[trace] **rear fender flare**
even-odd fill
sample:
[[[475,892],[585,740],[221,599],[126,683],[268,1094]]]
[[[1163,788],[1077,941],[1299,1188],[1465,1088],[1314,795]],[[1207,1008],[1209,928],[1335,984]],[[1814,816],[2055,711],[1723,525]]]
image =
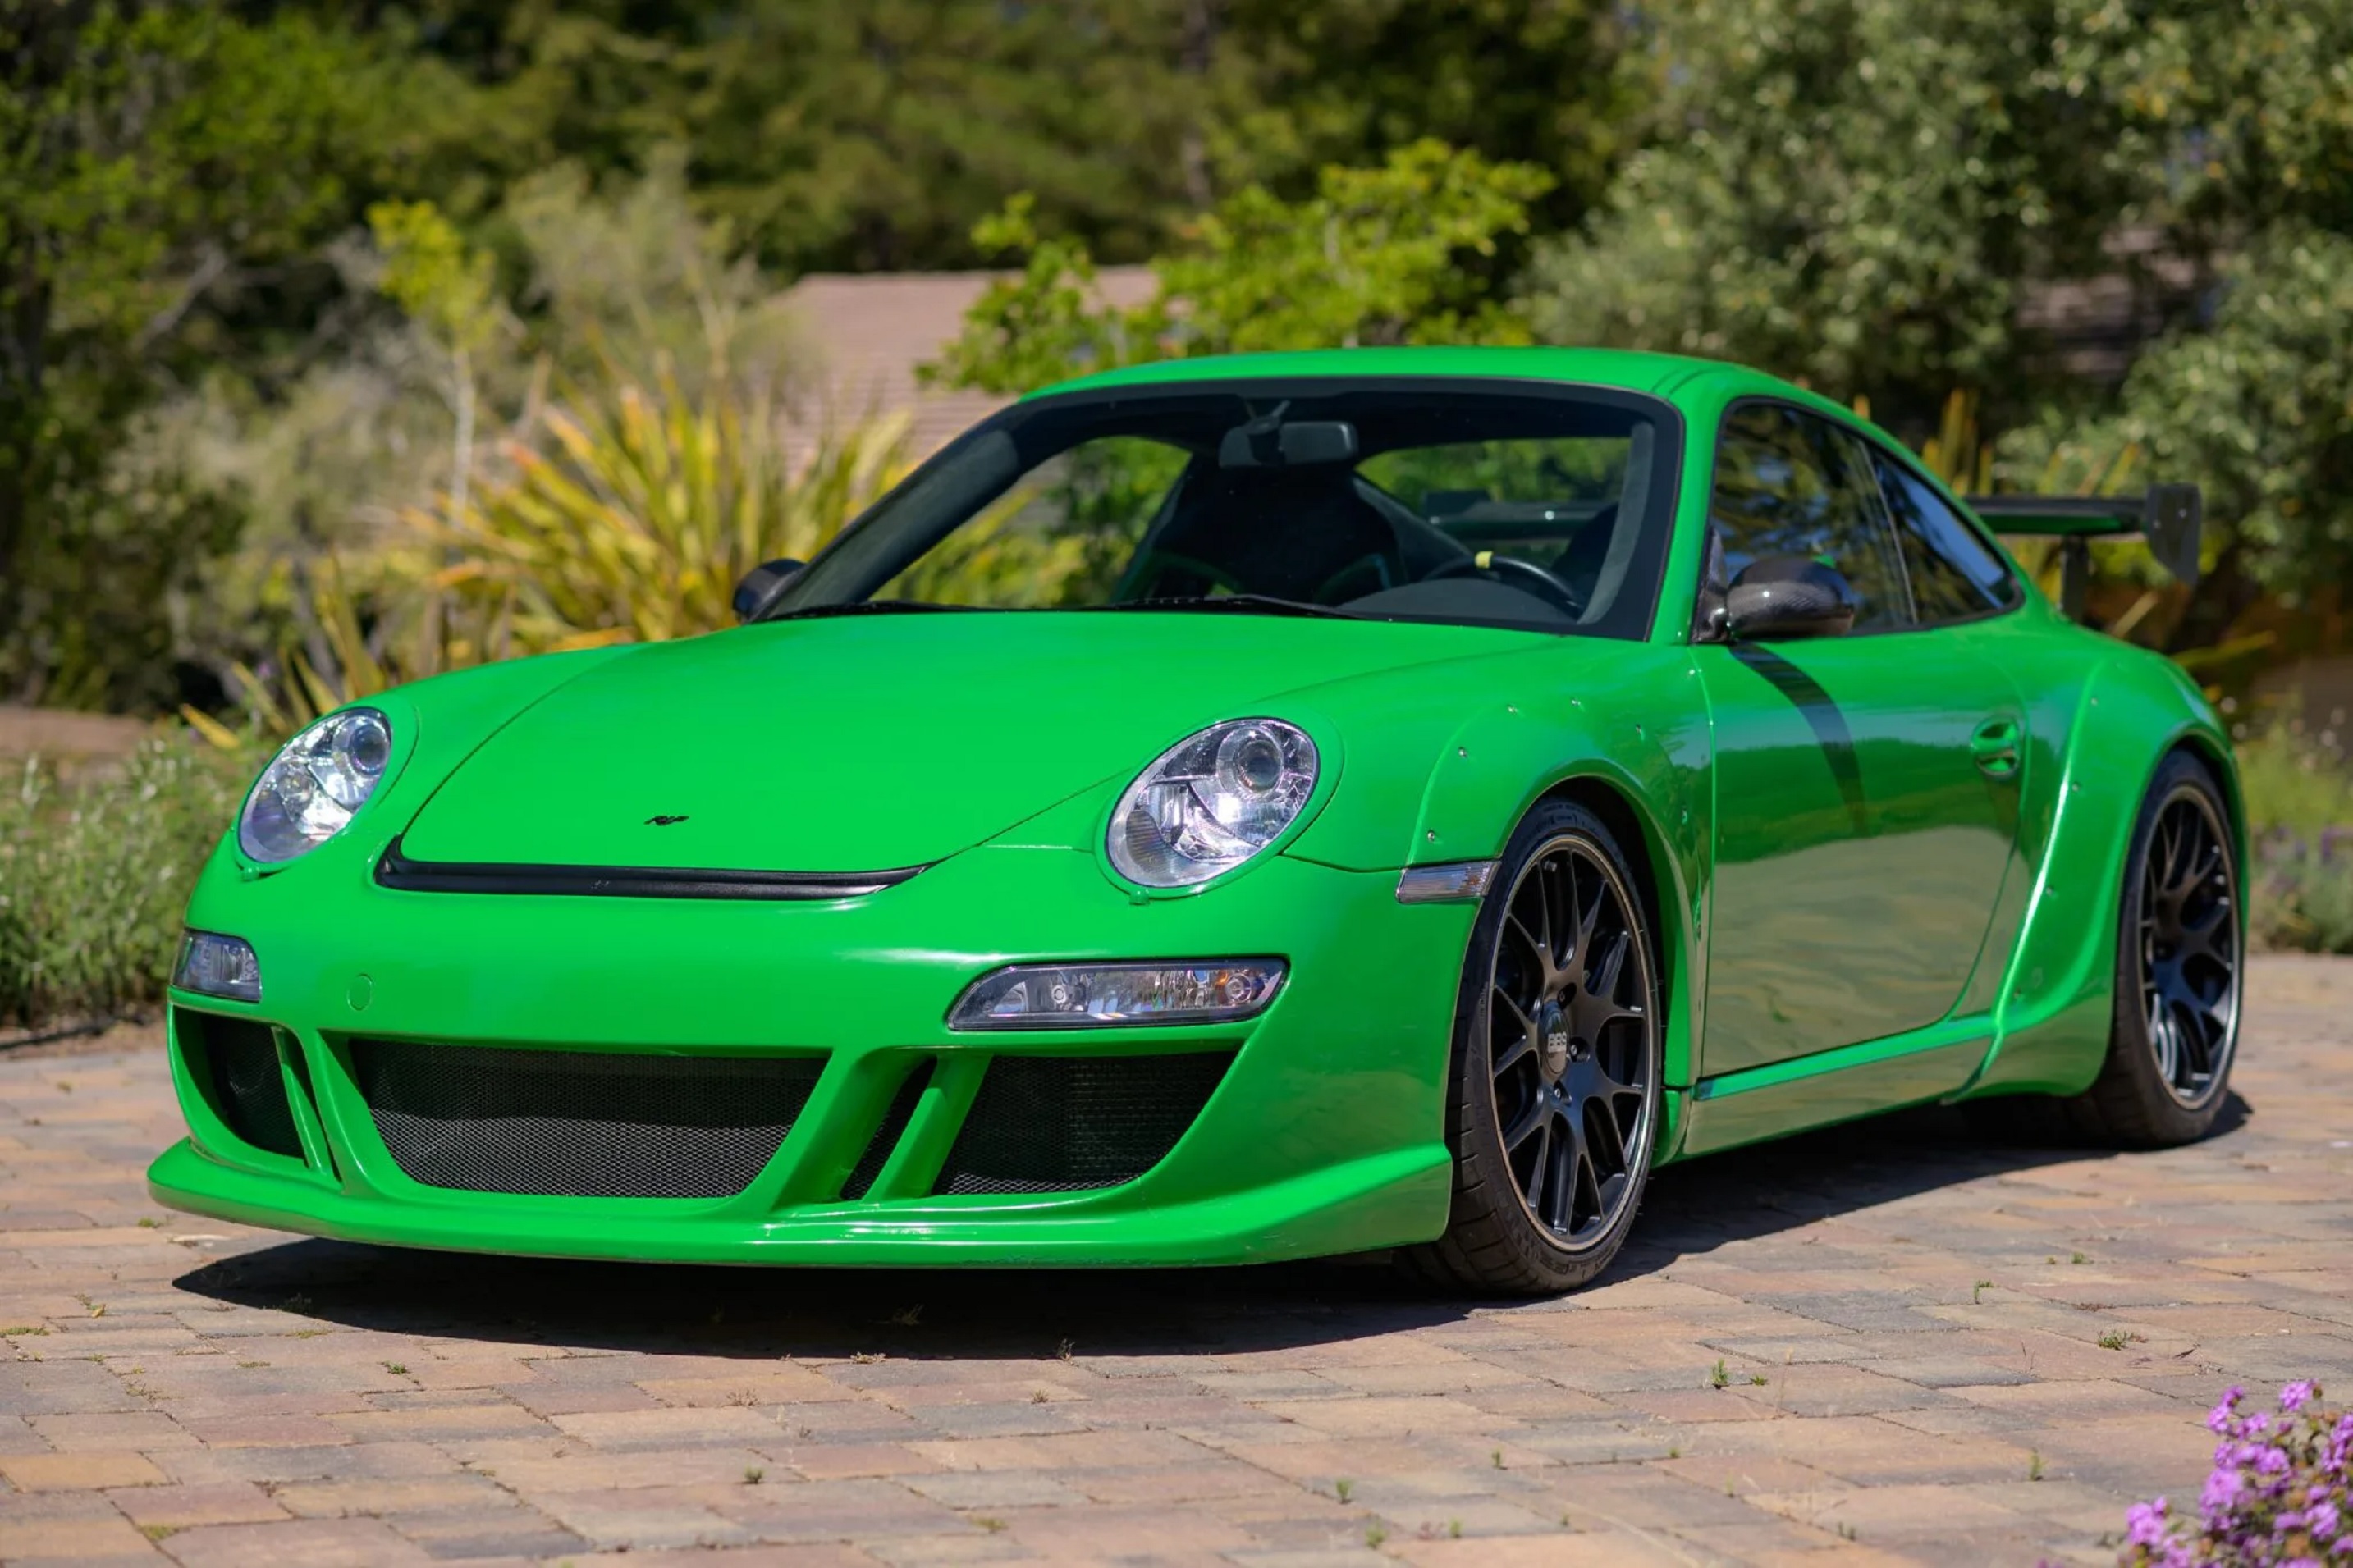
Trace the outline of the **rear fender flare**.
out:
[[[2150,654],[2123,651],[2093,669],[2080,692],[2070,731],[2048,838],[1995,1005],[1995,1040],[1967,1094],[2027,1091],[2073,1095],[2090,1085],[2105,1058],[2112,1016],[2121,882],[2135,824],[2150,782],[2165,757],[2178,749],[2189,748],[2214,772],[2232,815],[2242,889],[2246,886],[2244,812],[2228,738],[2202,695],[2175,666]]]

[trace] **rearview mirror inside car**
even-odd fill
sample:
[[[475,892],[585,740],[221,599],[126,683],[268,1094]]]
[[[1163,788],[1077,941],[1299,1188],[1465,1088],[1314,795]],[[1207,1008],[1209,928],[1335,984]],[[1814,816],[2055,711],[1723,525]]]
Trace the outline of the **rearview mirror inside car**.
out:
[[[1352,462],[1359,454],[1358,433],[1352,422],[1338,420],[1277,422],[1278,416],[1263,417],[1227,431],[1219,445],[1219,464],[1223,468],[1262,467],[1311,467]]]

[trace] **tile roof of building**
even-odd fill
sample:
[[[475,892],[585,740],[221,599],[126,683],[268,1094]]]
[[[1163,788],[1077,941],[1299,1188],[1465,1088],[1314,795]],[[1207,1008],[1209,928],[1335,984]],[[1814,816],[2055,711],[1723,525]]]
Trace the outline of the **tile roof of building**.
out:
[[[786,297],[805,344],[813,356],[824,412],[837,417],[904,414],[911,422],[910,440],[915,454],[928,453],[1008,400],[992,394],[925,388],[917,382],[916,368],[935,357],[961,331],[965,314],[989,282],[1007,274],[987,271],[807,276]],[[1148,268],[1104,268],[1098,276],[1104,299],[1122,307],[1140,304],[1151,296],[1155,281]]]

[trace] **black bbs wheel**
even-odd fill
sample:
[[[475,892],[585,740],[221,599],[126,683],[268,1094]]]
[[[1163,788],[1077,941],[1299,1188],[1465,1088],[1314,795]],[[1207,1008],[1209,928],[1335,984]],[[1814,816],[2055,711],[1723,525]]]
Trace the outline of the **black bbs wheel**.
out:
[[[2244,910],[2230,817],[2211,774],[2197,759],[2178,752],[2158,769],[2137,822],[2123,888],[2111,1046],[2100,1076],[2084,1094],[2068,1102],[2069,1118],[2082,1132],[2121,1145],[2156,1146],[2192,1142],[2210,1131],[2224,1100],[2238,1036],[2244,958]]]
[[[1632,872],[1606,825],[1574,803],[1546,802],[1515,832],[1472,932],[1458,1008],[1448,1111],[1456,1173],[1447,1233],[1415,1255],[1423,1270],[1454,1285],[1530,1295],[1562,1291],[1590,1281],[1610,1262],[1630,1227],[1649,1173],[1660,1098],[1660,1007],[1653,946]]]

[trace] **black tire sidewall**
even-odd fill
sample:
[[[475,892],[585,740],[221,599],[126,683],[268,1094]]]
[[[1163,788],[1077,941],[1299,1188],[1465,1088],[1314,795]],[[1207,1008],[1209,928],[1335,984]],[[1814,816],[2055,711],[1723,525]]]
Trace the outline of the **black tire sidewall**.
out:
[[[1451,1230],[1483,1222],[1507,1244],[1520,1275],[1545,1290],[1565,1290],[1588,1282],[1606,1268],[1622,1245],[1640,1210],[1651,1170],[1662,1108],[1663,1058],[1657,941],[1638,876],[1606,824],[1596,814],[1571,801],[1550,801],[1535,808],[1515,830],[1473,929],[1459,992],[1450,1089],[1450,1127],[1458,1169]],[[1511,891],[1536,850],[1565,835],[1582,837],[1605,858],[1622,885],[1644,958],[1645,1007],[1651,1023],[1651,1058],[1646,1090],[1650,1139],[1642,1149],[1627,1203],[1602,1239],[1575,1253],[1560,1247],[1523,1205],[1504,1152],[1489,1079],[1490,1008],[1489,978]],[[1465,1213],[1466,1194],[1483,1194],[1472,1206],[1482,1212]]]
[[[2208,767],[2189,753],[2170,753],[2153,776],[2137,819],[2119,897],[2110,1054],[2091,1094],[2102,1101],[2116,1131],[2133,1142],[2176,1143],[2196,1141],[2210,1131],[2229,1095],[2229,1078],[2235,1062],[2244,998],[2246,928],[2244,898],[2229,806]],[[2205,1102],[2194,1108],[2183,1105],[2162,1079],[2141,1005],[2141,978],[2137,940],[2147,866],[2162,809],[2186,786],[2202,795],[2222,829],[2232,886],[2235,973],[2239,991],[2224,1064]]]

